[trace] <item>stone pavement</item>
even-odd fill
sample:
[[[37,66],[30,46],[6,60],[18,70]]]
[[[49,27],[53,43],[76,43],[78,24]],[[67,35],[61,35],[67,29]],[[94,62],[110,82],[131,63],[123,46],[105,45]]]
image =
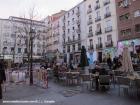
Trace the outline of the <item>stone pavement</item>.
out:
[[[119,96],[115,93],[112,92],[112,91],[108,93],[90,92],[81,92],[79,88],[81,87],[68,87],[62,86],[53,82],[51,82],[49,83],[49,87],[48,89],[44,89],[39,87],[26,85],[27,84],[22,84],[18,85],[12,84],[8,87],[6,92],[4,92],[4,101],[16,101],[14,100],[23,101],[32,101],[39,100],[40,102],[39,104],[31,103],[30,104],[24,103],[25,104],[17,103],[19,104],[5,103],[5,104],[0,101],[0,105],[140,105],[140,101],[135,99],[132,99],[127,97]],[[44,100],[47,101],[55,101],[55,102],[50,104],[48,103],[40,103],[44,101]],[[69,94],[72,93],[74,94]]]

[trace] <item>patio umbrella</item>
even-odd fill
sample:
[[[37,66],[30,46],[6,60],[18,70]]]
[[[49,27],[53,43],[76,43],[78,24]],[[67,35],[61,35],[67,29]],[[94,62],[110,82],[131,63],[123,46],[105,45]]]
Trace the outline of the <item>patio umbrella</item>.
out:
[[[134,71],[131,58],[130,53],[128,49],[128,47],[124,47],[122,55],[123,56],[122,63],[122,70],[127,73],[130,73]]]

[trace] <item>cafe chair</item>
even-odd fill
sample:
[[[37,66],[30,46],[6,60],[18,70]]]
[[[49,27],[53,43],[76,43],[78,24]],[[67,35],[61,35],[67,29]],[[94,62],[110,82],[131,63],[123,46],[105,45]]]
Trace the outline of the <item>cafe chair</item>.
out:
[[[98,82],[99,80],[99,90],[103,90],[104,88],[104,91],[107,90],[111,89],[110,88],[110,82],[111,84],[110,76],[108,75],[100,75],[99,78]]]
[[[91,86],[91,76],[87,74],[86,76],[86,74],[82,74],[81,77],[82,83],[81,81],[82,87],[83,92],[84,91],[84,87],[86,87],[87,90],[89,90]]]
[[[136,83],[137,93],[137,97],[140,97],[140,79],[136,79]]]
[[[124,96],[126,92],[129,96],[129,90],[131,83],[131,82],[129,78],[121,77],[123,76],[118,76],[117,79],[117,83],[119,87],[118,91],[119,97],[120,95],[121,89],[123,89],[124,94]]]

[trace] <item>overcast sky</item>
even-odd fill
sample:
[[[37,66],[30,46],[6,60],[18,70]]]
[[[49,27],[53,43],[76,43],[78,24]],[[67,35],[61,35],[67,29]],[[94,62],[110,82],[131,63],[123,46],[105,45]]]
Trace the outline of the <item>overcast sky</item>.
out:
[[[8,18],[10,16],[23,16],[29,12],[29,8],[31,8],[35,7],[38,17],[39,18],[43,18],[54,13],[58,12],[63,9],[64,10],[68,10],[75,6],[75,5],[79,3],[84,0],[0,0],[0,18]]]

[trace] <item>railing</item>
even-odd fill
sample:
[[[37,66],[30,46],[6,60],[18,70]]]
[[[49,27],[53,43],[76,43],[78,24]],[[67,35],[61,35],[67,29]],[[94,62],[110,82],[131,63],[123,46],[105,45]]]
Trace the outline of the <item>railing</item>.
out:
[[[92,13],[92,8],[90,8],[87,10],[87,14]]]
[[[111,16],[111,12],[109,12],[105,14],[104,17],[105,18],[107,18]]]
[[[105,0],[104,2],[104,6],[109,4],[110,2],[110,0]]]
[[[89,19],[87,23],[89,25],[93,23],[93,20],[91,19]]]
[[[112,26],[108,27],[105,28],[105,33],[113,31],[112,30]]]
[[[95,9],[96,10],[100,8],[100,4],[96,4]]]
[[[102,49],[103,48],[103,44],[101,42],[100,44],[96,44],[96,49]]]
[[[105,43],[106,47],[113,47],[113,41],[112,40]]]
[[[97,22],[101,20],[101,16],[99,16],[95,18],[95,22]]]
[[[93,32],[89,32],[88,35],[88,37],[93,37]]]
[[[16,83],[22,83],[29,84],[29,76],[30,72],[26,70],[21,70],[23,71],[17,70],[12,71],[14,70],[7,70],[6,72],[6,76],[7,78],[6,83],[9,84],[11,82],[18,84]],[[36,85],[44,88],[48,88],[48,75],[47,70],[43,69],[38,69],[40,70],[35,70],[31,73],[33,73],[33,81],[34,85]]]
[[[102,31],[101,30],[99,31],[94,32],[97,34],[95,35],[99,35],[102,34]]]

